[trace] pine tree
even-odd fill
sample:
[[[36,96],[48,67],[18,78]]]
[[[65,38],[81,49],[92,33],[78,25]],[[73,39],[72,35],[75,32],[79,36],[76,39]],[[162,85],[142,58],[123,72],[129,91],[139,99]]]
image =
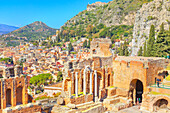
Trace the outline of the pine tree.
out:
[[[154,50],[155,36],[155,29],[154,25],[151,25],[149,37],[149,39],[147,43],[147,57],[154,56],[155,51]]]
[[[138,56],[142,56],[142,46],[141,46],[138,52]]]
[[[146,48],[147,50],[146,45],[146,40],[144,44],[143,56],[146,57],[146,52],[147,54]]]
[[[157,37],[155,45],[156,49],[156,55],[154,56],[158,57],[165,56],[168,54],[169,54],[168,51],[168,39],[167,41],[168,37],[167,39],[168,35],[169,34],[164,31],[164,27],[163,22],[160,27],[160,31]]]

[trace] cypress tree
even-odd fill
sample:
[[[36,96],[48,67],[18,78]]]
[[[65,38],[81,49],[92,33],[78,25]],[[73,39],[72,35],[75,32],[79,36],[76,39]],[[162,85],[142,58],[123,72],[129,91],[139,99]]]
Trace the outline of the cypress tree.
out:
[[[164,23],[162,23],[160,27],[160,32],[158,33],[163,34],[164,32]]]
[[[121,44],[120,46],[119,55],[122,56],[124,55],[123,50],[123,45]]]
[[[155,51],[154,50],[155,36],[155,29],[154,25],[151,25],[149,37],[149,39],[147,43],[147,57],[154,56]]]
[[[68,50],[71,51],[73,50],[73,47],[71,43],[69,43]]]
[[[89,39],[87,47],[90,48],[90,41]]]
[[[147,49],[146,46],[146,40],[144,44],[143,56],[146,57],[146,52],[147,54],[146,49]]]
[[[138,52],[138,56],[142,56],[142,46],[141,46]]]
[[[87,46],[87,40],[85,40],[83,44],[83,47],[86,48]]]

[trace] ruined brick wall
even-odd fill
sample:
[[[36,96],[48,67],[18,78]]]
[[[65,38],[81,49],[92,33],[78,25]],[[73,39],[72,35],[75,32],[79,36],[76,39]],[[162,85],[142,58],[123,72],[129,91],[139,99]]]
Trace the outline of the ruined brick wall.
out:
[[[89,60],[84,60],[80,62],[78,62],[78,67],[76,67],[81,69],[87,67],[85,66],[90,66],[91,67],[93,62],[92,59],[87,59]]]
[[[153,107],[156,107],[153,105],[157,103],[156,102],[162,99],[166,100],[167,102],[168,100],[168,105],[167,106],[169,109],[170,105],[170,97],[165,95],[154,95],[147,94],[143,95],[144,98],[141,105],[141,109],[143,110],[147,110],[151,112],[155,111],[157,110]]]
[[[166,69],[167,66],[170,62],[170,60],[168,59],[163,59],[165,60],[161,59],[159,60],[155,60],[151,61],[148,63],[147,76],[147,85],[151,85],[155,83],[155,78],[158,74],[158,71],[165,69]]]
[[[111,44],[112,44],[110,39],[98,38],[94,38],[91,42],[90,46],[90,50],[91,56],[96,56],[105,57],[112,56],[112,52],[111,54],[110,49]]]
[[[146,69],[144,69],[143,64],[142,62],[136,61],[132,61],[128,62],[121,60],[123,61],[113,61],[113,66],[114,76],[113,80],[114,78],[114,86],[116,87],[123,88],[127,90],[129,90],[130,85],[131,81],[135,79],[140,79],[138,80],[142,81],[144,87],[144,91],[146,87]]]
[[[21,104],[27,104],[28,102],[28,95],[27,90],[29,83],[28,84],[29,80],[29,77],[15,77],[17,78],[2,79],[0,80],[1,82],[1,109],[2,109],[6,108],[7,104],[11,104],[12,107],[16,106],[18,101]]]
[[[88,102],[93,101],[93,95],[89,94],[87,95],[83,95],[79,97],[71,99],[70,98],[70,102],[73,104],[77,104],[75,105],[80,104]]]
[[[94,69],[105,67],[108,67],[106,68],[111,67],[113,66],[113,62],[112,64],[113,60],[112,56],[109,57],[93,57],[94,66],[93,64]]]
[[[41,106],[35,105],[34,106],[23,108],[19,110],[17,109],[18,110],[13,110],[9,112],[6,113],[34,113],[38,112],[41,113]]]

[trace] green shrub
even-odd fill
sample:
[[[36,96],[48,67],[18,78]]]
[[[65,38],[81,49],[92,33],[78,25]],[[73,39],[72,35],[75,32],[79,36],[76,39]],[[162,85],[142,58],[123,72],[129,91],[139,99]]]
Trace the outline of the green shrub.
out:
[[[39,90],[37,90],[36,93],[37,94],[41,93],[41,91]]]
[[[62,92],[59,92],[55,94],[54,97],[58,97],[61,93]]]

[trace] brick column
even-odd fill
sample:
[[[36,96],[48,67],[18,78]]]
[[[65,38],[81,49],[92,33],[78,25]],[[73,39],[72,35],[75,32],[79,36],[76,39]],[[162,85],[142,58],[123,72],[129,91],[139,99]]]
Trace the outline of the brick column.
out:
[[[22,80],[23,79],[25,80],[23,80],[25,85],[23,86],[22,93],[22,100],[24,105],[27,104],[28,104],[28,92],[27,91],[28,83],[27,76],[25,79],[23,76]]]
[[[6,95],[5,97],[6,94],[5,89],[6,91],[5,84],[5,80],[2,79],[1,84],[1,109],[5,109],[6,107],[6,97],[5,99]]]
[[[72,87],[71,85],[72,91],[71,91],[73,95],[74,93],[74,72],[72,72]]]
[[[82,83],[82,72],[84,71],[80,71],[80,72],[79,76],[80,74],[79,79],[79,93],[83,91],[83,90],[82,86],[83,88]]]
[[[86,67],[83,74],[83,92],[85,96],[86,94]]]
[[[15,79],[12,79],[12,83],[11,94],[11,98],[12,104],[11,102],[12,107],[16,106],[16,84]]]

